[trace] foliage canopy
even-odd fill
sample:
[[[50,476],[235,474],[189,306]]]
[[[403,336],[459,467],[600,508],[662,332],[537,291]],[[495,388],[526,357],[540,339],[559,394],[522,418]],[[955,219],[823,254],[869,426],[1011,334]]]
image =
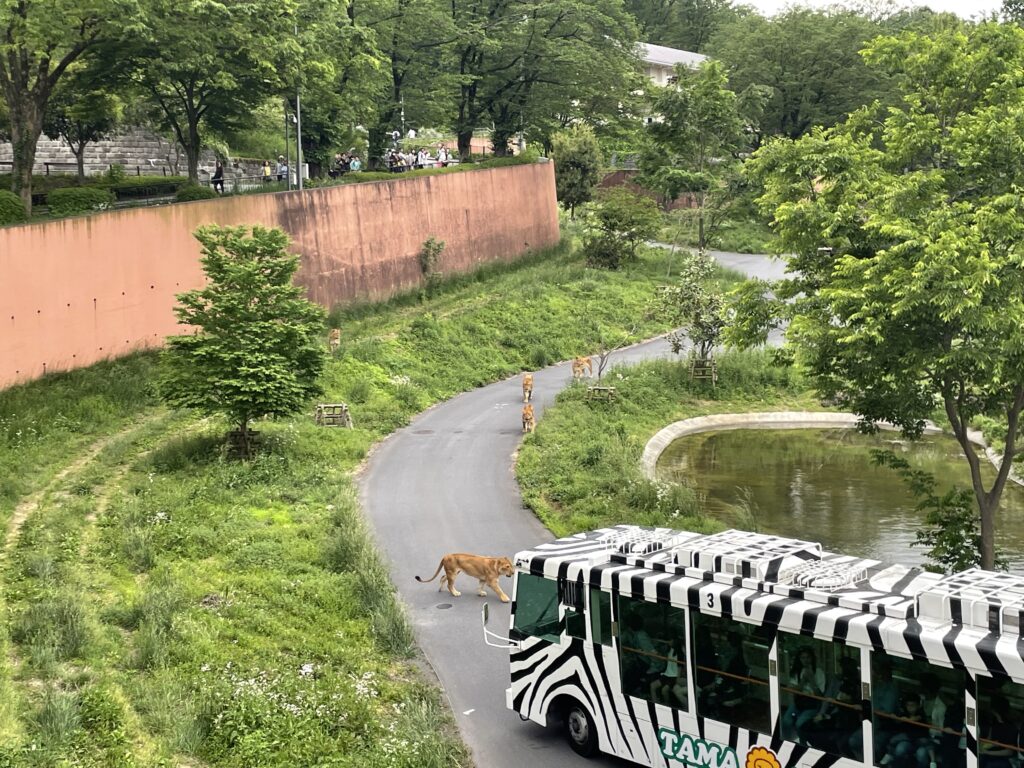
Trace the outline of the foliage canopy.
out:
[[[244,454],[251,452],[249,422],[260,417],[280,417],[293,413],[321,390],[318,378],[325,362],[320,335],[324,327],[324,309],[304,298],[302,289],[291,282],[300,260],[286,251],[288,237],[278,229],[206,226],[195,231],[203,247],[202,266],[209,282],[205,288],[180,294],[176,314],[181,325],[196,327],[196,332],[169,337],[164,359],[163,398],[172,405],[194,409],[205,414],[222,415],[238,425]]]
[[[869,65],[895,80],[901,99],[892,109],[864,108],[833,129],[816,129],[798,141],[775,140],[759,151],[750,165],[750,176],[764,188],[760,203],[780,235],[783,252],[791,253],[788,279],[766,291],[747,292],[773,302],[774,315],[792,319],[787,336],[821,391],[862,416],[866,426],[886,419],[913,436],[920,433],[926,419],[942,412],[967,457],[980,516],[982,566],[995,565],[994,517],[1021,436],[1020,417],[1024,404],[1024,231],[1024,29],[985,22],[973,28],[952,27],[930,36],[912,32],[876,40],[865,53]],[[988,486],[982,478],[979,453],[967,435],[973,419],[982,416],[998,418],[1007,428],[1001,468]]]

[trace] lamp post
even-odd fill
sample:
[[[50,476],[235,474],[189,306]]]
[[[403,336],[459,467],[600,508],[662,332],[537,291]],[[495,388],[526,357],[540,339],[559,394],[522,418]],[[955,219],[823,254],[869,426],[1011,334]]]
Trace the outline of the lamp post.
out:
[[[285,125],[285,155],[286,179],[287,189],[291,190],[290,157],[290,143],[289,116],[287,106],[287,100],[285,99],[284,119]]]

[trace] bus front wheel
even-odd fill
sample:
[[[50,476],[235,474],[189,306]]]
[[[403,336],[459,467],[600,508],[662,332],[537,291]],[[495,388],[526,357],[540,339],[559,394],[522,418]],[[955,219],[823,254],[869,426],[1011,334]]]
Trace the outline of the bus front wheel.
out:
[[[570,746],[578,754],[584,757],[592,757],[597,751],[597,733],[592,719],[587,710],[574,701],[566,710],[565,729]]]

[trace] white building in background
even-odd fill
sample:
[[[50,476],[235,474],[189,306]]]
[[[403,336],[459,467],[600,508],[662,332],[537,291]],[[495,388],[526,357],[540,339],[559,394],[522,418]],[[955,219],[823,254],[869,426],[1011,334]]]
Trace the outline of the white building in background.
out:
[[[690,68],[696,68],[710,57],[698,53],[657,45],[645,43],[639,43],[640,54],[643,62],[645,75],[655,84],[661,86],[666,86],[674,82],[676,65],[682,64]]]

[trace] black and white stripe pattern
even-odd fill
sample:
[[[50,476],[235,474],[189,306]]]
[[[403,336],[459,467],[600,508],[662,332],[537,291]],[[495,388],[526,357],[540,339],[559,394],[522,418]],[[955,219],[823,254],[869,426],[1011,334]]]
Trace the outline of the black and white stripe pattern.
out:
[[[577,582],[617,595],[655,601],[825,640],[964,670],[972,677],[998,675],[1024,684],[1024,649],[1016,632],[1005,635],[963,620],[964,594],[975,594],[957,581],[955,595],[939,575],[821,551],[819,546],[798,541],[787,550],[785,540],[773,539],[771,557],[760,563],[747,535],[741,558],[702,546],[700,535],[668,530],[620,526],[562,538],[516,555],[519,570],[547,578]],[[741,763],[751,746],[765,746],[773,751],[781,766],[820,768],[860,763],[782,740],[779,734],[759,734],[621,694],[617,649],[563,636],[560,644],[529,637],[511,655],[511,684],[506,697],[510,708],[535,722],[545,723],[558,697],[569,696],[587,708],[598,731],[600,750],[647,765],[677,767],[681,764],[662,755],[657,735],[661,727],[734,748]],[[967,728],[968,768],[977,766],[976,727]],[[815,585],[814,567],[801,565],[817,559],[834,582]],[[855,582],[837,587],[834,574],[860,573]],[[945,616],[919,606],[935,598],[945,607]],[[1020,611],[1015,603],[1001,624],[1004,634]],[[800,583],[786,582],[785,573],[800,573]],[[778,722],[778,697],[773,693],[773,722]],[[720,547],[724,534],[717,534],[714,543]]]

